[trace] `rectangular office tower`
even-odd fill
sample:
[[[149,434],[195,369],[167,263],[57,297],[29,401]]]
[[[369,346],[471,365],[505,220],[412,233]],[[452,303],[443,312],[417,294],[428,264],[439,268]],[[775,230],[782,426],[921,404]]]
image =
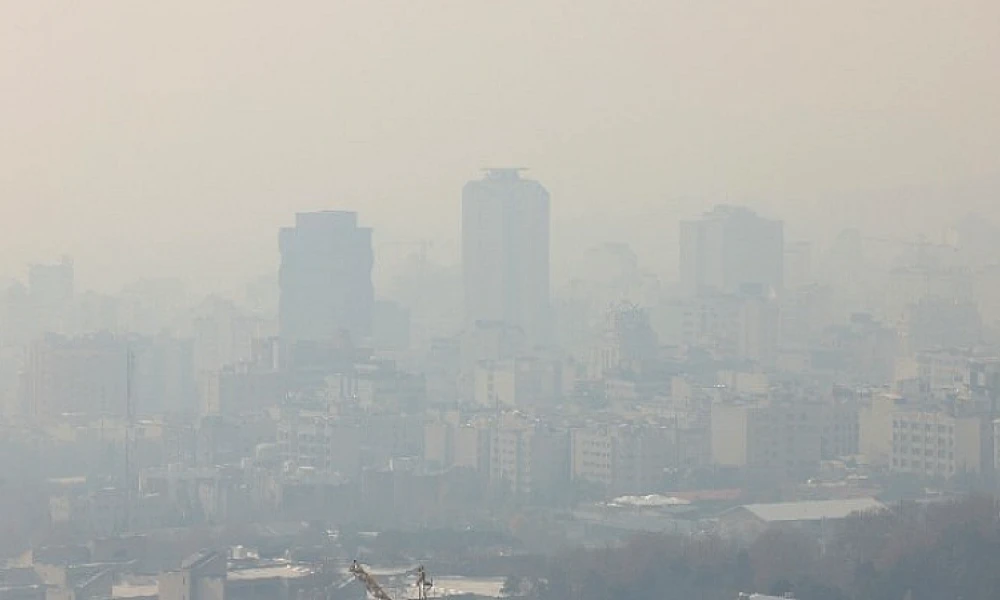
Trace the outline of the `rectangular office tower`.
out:
[[[764,218],[747,208],[731,206],[717,206],[698,220],[680,222],[680,276],[683,289],[688,295],[721,294],[762,294],[779,293],[783,287],[784,265],[783,222]]]
[[[279,275],[280,298],[279,305],[280,334],[283,342],[290,346],[302,341],[325,342],[338,340],[346,331],[356,343],[367,338],[371,332],[374,297],[372,278],[373,261],[372,230],[358,226],[356,213],[343,211],[297,213],[295,226],[281,229],[279,236],[281,259]]]
[[[462,250],[466,327],[472,329],[479,322],[500,322],[522,329],[529,343],[546,343],[549,333],[550,269],[550,197],[546,189],[536,181],[522,178],[519,169],[487,169],[483,179],[467,183],[463,190],[462,219]]]

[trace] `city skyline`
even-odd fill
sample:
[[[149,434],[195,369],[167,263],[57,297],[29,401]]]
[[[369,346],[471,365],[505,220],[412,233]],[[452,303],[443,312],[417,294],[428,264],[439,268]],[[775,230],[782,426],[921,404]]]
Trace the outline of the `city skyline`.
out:
[[[0,4],[0,382],[0,600],[839,600],[1000,599],[1000,79],[1000,4],[996,0],[652,1],[573,0],[272,3],[237,0],[142,2],[32,0]]]
[[[728,7],[686,2],[622,7],[596,0],[576,3],[571,11],[555,0],[512,6],[435,3],[401,20],[390,5],[336,6],[309,0],[293,11],[267,5],[208,11],[192,0],[121,12],[116,3],[98,2],[79,12],[46,0],[6,3],[1,10],[0,79],[10,83],[1,99],[0,192],[0,235],[10,246],[0,259],[0,274],[20,275],[25,264],[75,256],[82,285],[108,291],[150,272],[186,277],[197,290],[228,289],[278,264],[272,247],[259,244],[292,213],[326,209],[358,210],[386,241],[438,238],[451,248],[444,260],[458,265],[458,189],[482,165],[526,164],[560,201],[553,209],[553,264],[556,274],[572,266],[572,257],[598,242],[629,239],[657,272],[669,273],[675,263],[660,239],[677,218],[692,218],[718,203],[747,205],[787,221],[789,239],[830,240],[840,228],[891,229],[893,237],[940,236],[937,225],[971,211],[998,222],[994,199],[1000,191],[997,102],[1000,91],[990,76],[998,47],[996,4],[975,0],[963,11],[928,0],[887,0],[877,10],[858,0],[814,6],[785,5],[779,10],[759,0]],[[175,49],[175,31],[191,31],[192,43]],[[875,217],[873,205],[893,218]]]

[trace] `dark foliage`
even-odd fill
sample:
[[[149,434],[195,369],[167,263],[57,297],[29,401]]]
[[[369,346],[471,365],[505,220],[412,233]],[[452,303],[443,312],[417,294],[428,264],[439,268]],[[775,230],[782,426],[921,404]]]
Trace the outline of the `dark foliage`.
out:
[[[534,596],[540,600],[636,600],[654,598],[665,600],[734,600],[740,591],[782,594],[789,591],[799,600],[937,600],[941,598],[961,598],[965,600],[995,600],[1000,597],[1000,504],[993,498],[975,497],[930,507],[898,506],[878,514],[859,515],[847,520],[825,541],[789,528],[765,532],[747,547],[716,537],[639,536],[623,547],[567,553],[548,560]]]

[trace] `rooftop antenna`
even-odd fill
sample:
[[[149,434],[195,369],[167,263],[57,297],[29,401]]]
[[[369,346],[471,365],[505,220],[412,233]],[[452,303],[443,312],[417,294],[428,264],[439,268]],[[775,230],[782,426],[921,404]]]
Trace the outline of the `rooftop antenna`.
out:
[[[485,167],[481,169],[485,174],[487,179],[518,179],[522,171],[529,170],[525,167]]]

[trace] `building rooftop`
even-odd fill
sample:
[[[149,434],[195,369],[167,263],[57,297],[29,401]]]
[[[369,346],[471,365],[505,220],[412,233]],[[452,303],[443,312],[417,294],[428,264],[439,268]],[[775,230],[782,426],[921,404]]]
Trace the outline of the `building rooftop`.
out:
[[[258,566],[242,569],[233,569],[228,572],[227,577],[228,581],[251,581],[271,579],[289,579],[305,577],[315,574],[314,570],[302,565],[296,565],[285,563],[279,563],[270,565]]]
[[[141,584],[131,583],[115,584],[112,589],[112,599],[125,599],[154,598],[158,596],[158,585],[155,583],[147,583]]]
[[[482,169],[485,173],[487,179],[519,179],[521,172],[528,169],[521,167],[510,167],[502,168],[488,167]]]
[[[807,521],[834,520],[843,519],[854,513],[884,509],[885,505],[873,498],[857,498],[853,499],[813,501],[762,504],[749,504],[733,510],[745,509],[759,519],[766,522],[784,522]]]

